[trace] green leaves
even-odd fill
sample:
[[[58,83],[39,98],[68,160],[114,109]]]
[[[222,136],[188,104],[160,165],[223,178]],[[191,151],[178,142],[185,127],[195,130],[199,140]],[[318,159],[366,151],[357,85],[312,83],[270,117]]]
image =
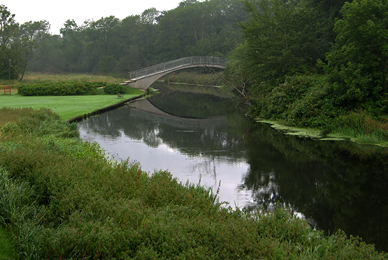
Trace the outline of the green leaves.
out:
[[[255,81],[258,85],[263,82],[280,83],[285,79],[285,76],[297,73],[304,73],[308,67],[315,66],[316,59],[322,56],[327,43],[319,39],[320,30],[316,10],[309,5],[299,1],[264,0],[259,2],[253,1],[245,1],[247,12],[251,15],[250,20],[241,24],[245,40],[247,41],[248,63],[246,69],[256,77]]]
[[[337,82],[337,91],[343,97],[343,101],[342,105],[353,107],[368,100],[376,100],[380,98],[381,94],[387,92],[388,88],[386,76],[388,72],[388,0],[356,0],[351,3],[346,3],[341,11],[343,19],[337,21],[334,28],[337,35],[336,41],[331,52],[327,53],[326,58],[328,62],[327,72],[338,76],[334,78]]]

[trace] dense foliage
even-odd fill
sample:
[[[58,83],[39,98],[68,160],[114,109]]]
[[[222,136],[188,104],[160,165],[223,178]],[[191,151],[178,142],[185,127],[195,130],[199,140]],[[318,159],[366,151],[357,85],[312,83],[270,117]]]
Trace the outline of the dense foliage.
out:
[[[370,101],[378,101],[387,98],[388,88],[387,78],[388,70],[388,1],[384,0],[358,0],[351,3],[346,3],[341,11],[343,19],[337,21],[334,29],[337,34],[336,40],[332,50],[327,55],[328,64],[327,68],[336,91],[339,105],[353,108]],[[388,112],[386,108],[383,113]]]
[[[117,93],[123,94],[127,93],[127,88],[122,85],[118,84],[106,84],[103,88],[104,93],[109,94],[119,94]]]
[[[102,82],[98,83],[92,82],[58,82],[56,83],[43,83],[31,85],[20,85],[18,88],[18,94],[26,96],[55,96],[76,95],[88,95],[98,94],[97,88],[105,86],[106,83]]]
[[[297,73],[303,73],[315,65],[317,59],[325,54],[321,51],[327,48],[327,42],[320,40],[322,33],[316,18],[317,16],[317,10],[310,5],[306,3],[298,1],[266,0],[252,1],[246,2],[247,9],[250,14],[250,20],[242,24],[243,33],[247,43],[246,47],[248,60],[247,68],[250,72],[255,74],[255,80],[257,83],[266,82],[276,83],[283,82],[285,77]]]
[[[150,176],[142,171],[139,164],[117,163],[108,161],[97,145],[79,142],[75,126],[59,121],[59,117],[49,110],[15,109],[2,108],[0,116],[0,225],[10,231],[16,259],[77,259],[86,258],[107,259],[148,258],[169,259],[175,258],[206,259],[300,258],[309,259],[384,259],[385,255],[377,253],[374,248],[353,237],[349,238],[341,231],[329,237],[312,230],[305,220],[298,219],[282,208],[271,214],[251,214],[224,208],[217,202],[216,194],[199,186],[182,185],[167,172],[159,171]]]
[[[282,121],[287,124],[308,127],[317,127],[322,129],[323,134],[330,132],[353,133],[353,137],[364,136],[372,133],[374,142],[383,142],[388,140],[387,128],[388,120],[385,115],[388,111],[387,81],[388,59],[387,45],[388,29],[388,0],[355,0],[351,2],[302,0],[298,1],[264,0],[246,0],[245,4],[250,17],[248,21],[241,23],[244,41],[233,53],[226,72],[229,80],[236,83],[244,97],[251,104],[250,111],[252,116]],[[352,121],[345,118],[360,118]],[[358,122],[364,122],[361,128]],[[376,131],[370,131],[374,126]]]

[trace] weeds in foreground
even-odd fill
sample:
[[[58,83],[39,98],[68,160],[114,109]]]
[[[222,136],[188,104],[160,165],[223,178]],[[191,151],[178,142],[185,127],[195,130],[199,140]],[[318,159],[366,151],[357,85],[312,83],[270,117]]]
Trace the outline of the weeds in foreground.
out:
[[[181,184],[167,172],[160,171],[150,175],[142,171],[139,164],[122,163],[118,164],[109,162],[96,144],[84,143],[65,133],[72,133],[74,129],[68,124],[64,126],[58,123],[58,117],[46,110],[35,111],[33,115],[28,109],[12,110],[2,109],[0,114],[8,114],[3,118],[15,118],[10,123],[3,119],[0,123],[0,225],[12,232],[11,240],[19,259],[149,259],[153,258],[164,259],[280,259],[284,258],[325,259],[384,259],[388,255],[376,252],[373,246],[365,244],[356,238],[347,238],[343,231],[329,237],[311,229],[305,220],[298,219],[281,207],[271,214],[255,214],[221,207],[212,191],[196,185]],[[45,125],[51,131],[41,131],[41,125]],[[33,116],[34,121],[26,121],[26,115]]]

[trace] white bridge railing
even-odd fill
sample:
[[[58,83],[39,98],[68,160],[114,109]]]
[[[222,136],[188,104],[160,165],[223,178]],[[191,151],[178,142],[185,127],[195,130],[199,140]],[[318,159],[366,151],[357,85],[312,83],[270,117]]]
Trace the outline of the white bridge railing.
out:
[[[206,56],[195,56],[191,57],[187,57],[159,64],[131,72],[129,72],[130,80],[136,80],[152,75],[176,69],[177,68],[193,65],[207,66],[212,67],[222,67],[226,66],[226,59],[220,57]]]

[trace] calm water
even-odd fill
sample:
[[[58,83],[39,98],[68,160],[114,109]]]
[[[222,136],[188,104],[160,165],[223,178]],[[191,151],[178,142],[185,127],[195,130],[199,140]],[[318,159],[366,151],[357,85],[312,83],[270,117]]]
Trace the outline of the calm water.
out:
[[[332,232],[340,228],[348,234],[357,235],[370,243],[375,243],[377,248],[388,251],[388,201],[387,197],[388,179],[388,149],[360,146],[345,142],[322,142],[285,135],[272,129],[268,125],[252,124],[239,114],[225,114],[225,108],[231,105],[218,97],[168,90],[148,100],[142,100],[99,116],[90,118],[78,124],[81,139],[97,143],[116,159],[127,159],[140,162],[143,170],[151,174],[158,170],[168,170],[183,183],[189,182],[204,185],[211,188],[216,192],[219,188],[219,200],[228,202],[232,206],[253,208],[258,207],[270,209],[278,203],[288,206],[305,217],[317,228]]]

